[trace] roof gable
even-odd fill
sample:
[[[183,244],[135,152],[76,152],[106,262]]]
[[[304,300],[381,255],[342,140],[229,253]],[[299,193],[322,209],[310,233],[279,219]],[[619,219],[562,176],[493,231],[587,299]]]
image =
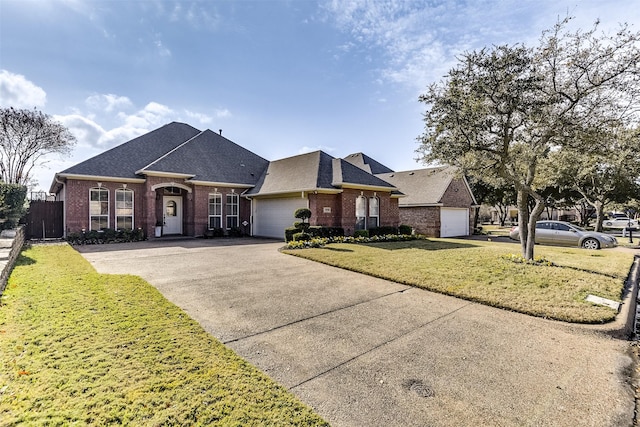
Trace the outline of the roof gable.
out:
[[[89,159],[75,165],[61,172],[60,174],[81,175],[126,178],[140,178],[135,172],[174,149],[181,144],[200,133],[198,129],[183,123],[173,122],[126,142]]]

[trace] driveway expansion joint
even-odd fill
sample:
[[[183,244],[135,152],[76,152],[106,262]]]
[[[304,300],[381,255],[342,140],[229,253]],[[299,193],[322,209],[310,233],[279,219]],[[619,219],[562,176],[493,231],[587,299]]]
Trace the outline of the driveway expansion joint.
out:
[[[406,288],[400,290],[377,296],[377,297],[358,302],[344,306],[339,307],[304,318],[299,319],[261,331],[260,331],[247,335],[221,342],[225,345],[241,341],[245,339],[251,338],[268,333],[309,320],[351,308],[390,296],[403,293],[412,287],[407,286]]]
[[[290,391],[324,375],[333,371],[374,351],[409,335],[433,323],[450,316],[476,303],[469,302],[449,312],[428,321],[412,329],[373,347],[342,362],[299,383],[288,388]]]

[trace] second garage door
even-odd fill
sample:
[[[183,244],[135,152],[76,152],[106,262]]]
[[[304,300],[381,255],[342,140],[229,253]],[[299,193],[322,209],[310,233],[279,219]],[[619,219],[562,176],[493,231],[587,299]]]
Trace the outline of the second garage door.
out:
[[[441,230],[440,237],[450,237],[465,236],[469,235],[469,209],[441,208]]]
[[[300,197],[293,198],[263,199],[255,199],[252,201],[253,205],[253,236],[277,238],[284,240],[285,229],[291,227],[295,221],[299,221],[293,216],[296,209],[308,207],[308,199]]]

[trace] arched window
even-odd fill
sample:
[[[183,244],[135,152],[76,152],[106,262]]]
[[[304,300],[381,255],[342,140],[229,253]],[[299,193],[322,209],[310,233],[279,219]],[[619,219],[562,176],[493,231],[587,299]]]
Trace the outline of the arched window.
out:
[[[177,204],[174,200],[170,200],[166,203],[166,207],[165,216],[168,217],[172,217],[177,216]]]
[[[368,228],[375,228],[379,227],[379,197],[371,197],[369,200],[369,213]]]
[[[106,188],[99,187],[95,188],[91,188],[90,191],[89,211],[90,217],[90,230],[96,230],[98,231],[105,228],[109,228],[109,192]]]
[[[366,198],[363,196],[358,196],[356,199],[356,210],[355,208],[356,215],[356,219],[355,230],[362,230],[366,229],[366,216],[367,212],[366,205]]]
[[[222,195],[219,193],[213,193],[209,195],[209,216],[208,227],[210,230],[214,229],[218,229],[222,228]]]
[[[133,230],[134,206],[134,194],[131,189],[121,188],[115,191],[116,201],[116,228],[120,230]]]

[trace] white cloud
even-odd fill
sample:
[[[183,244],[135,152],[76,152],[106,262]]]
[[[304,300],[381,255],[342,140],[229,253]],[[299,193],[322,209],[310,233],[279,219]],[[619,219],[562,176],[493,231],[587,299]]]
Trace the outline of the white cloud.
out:
[[[88,97],[85,101],[85,103],[91,110],[100,110],[109,113],[115,110],[127,109],[133,106],[133,105],[129,98],[125,96],[120,96],[112,94],[97,94]]]
[[[399,0],[329,0],[321,5],[326,19],[334,24],[349,37],[348,41],[337,46],[335,58],[339,59],[346,54],[363,55],[363,59],[373,58],[372,67],[385,82],[399,83],[414,89],[423,90],[430,83],[438,80],[459,61],[455,58],[462,53],[487,46],[518,43],[535,44],[543,30],[551,27],[555,22],[568,14],[576,16],[576,20],[583,29],[588,30],[597,18],[601,18],[606,24],[603,29],[614,28],[619,21],[637,22],[640,8],[620,8],[615,0],[581,0],[577,5],[572,0],[541,0],[537,1],[505,0],[498,2],[483,0],[468,2],[445,0],[422,2]]]
[[[105,133],[105,131],[102,127],[92,120],[79,114],[72,114],[68,115],[54,115],[53,118],[63,124],[77,139],[79,147],[91,147],[99,144],[98,143]]]
[[[43,107],[46,103],[46,93],[44,90],[25,78],[23,75],[12,73],[6,70],[0,70],[0,105],[7,107],[26,108]]]
[[[232,113],[227,109],[216,109],[215,112],[217,118],[228,118],[232,117]]]
[[[172,54],[170,50],[166,47],[163,44],[159,37],[161,36],[157,35],[154,44],[156,46],[158,54],[162,57],[171,57]]]

